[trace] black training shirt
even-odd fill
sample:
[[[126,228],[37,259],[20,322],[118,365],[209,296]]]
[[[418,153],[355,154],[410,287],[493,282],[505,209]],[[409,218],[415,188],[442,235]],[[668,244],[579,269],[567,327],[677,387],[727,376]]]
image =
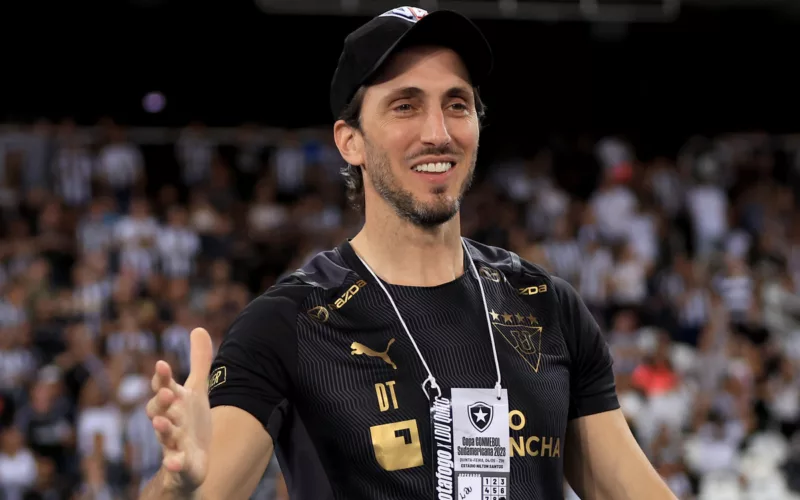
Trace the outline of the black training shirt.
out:
[[[248,305],[232,324],[215,358],[209,382],[211,406],[235,405],[258,418],[273,439],[292,500],[429,499],[434,497],[429,409],[429,402],[420,385],[428,375],[386,296],[347,241],[337,248],[315,256],[306,266],[286,277]],[[511,463],[510,499],[563,499],[563,462],[566,427],[568,420],[618,408],[610,354],[598,326],[573,288],[566,282],[523,260],[513,253],[467,240],[467,246],[484,285],[504,386],[509,391]],[[465,257],[465,274],[452,282],[434,287],[386,286],[437,381],[442,387],[494,388],[496,374],[486,318],[477,281]]]

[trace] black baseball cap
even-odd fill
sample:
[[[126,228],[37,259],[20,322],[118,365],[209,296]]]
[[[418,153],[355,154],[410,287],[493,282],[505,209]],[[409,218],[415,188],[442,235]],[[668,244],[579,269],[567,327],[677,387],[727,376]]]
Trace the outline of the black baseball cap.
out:
[[[462,58],[470,75],[472,85],[477,87],[490,74],[493,64],[492,52],[488,42],[475,24],[463,15],[452,11],[442,10],[430,13],[417,7],[399,7],[374,18],[347,36],[331,84],[330,100],[334,119],[338,118],[359,88],[377,74],[381,67],[391,55],[404,48],[420,45],[436,45],[452,49]]]

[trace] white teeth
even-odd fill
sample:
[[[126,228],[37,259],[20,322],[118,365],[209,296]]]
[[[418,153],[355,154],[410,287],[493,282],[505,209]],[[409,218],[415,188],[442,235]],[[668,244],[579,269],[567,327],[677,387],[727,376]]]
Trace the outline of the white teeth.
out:
[[[418,165],[413,169],[418,172],[442,173],[447,171],[452,168],[453,164],[449,162],[444,162],[442,163],[430,163]]]

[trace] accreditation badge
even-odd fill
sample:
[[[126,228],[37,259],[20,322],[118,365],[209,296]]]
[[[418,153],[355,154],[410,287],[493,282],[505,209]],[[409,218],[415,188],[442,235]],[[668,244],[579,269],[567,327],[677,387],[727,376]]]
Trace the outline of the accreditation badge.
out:
[[[447,394],[431,399],[431,421],[433,434],[433,461],[437,500],[507,500],[509,496],[510,464],[510,449],[509,410],[507,390],[503,388],[499,400],[497,389],[453,389]]]

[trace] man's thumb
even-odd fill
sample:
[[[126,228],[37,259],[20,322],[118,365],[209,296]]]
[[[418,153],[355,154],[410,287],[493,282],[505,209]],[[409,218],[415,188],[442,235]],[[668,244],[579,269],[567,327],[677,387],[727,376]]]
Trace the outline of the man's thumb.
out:
[[[190,335],[190,372],[185,385],[190,388],[205,391],[207,387],[210,370],[212,362],[213,352],[212,342],[209,334],[204,328],[195,328]]]

